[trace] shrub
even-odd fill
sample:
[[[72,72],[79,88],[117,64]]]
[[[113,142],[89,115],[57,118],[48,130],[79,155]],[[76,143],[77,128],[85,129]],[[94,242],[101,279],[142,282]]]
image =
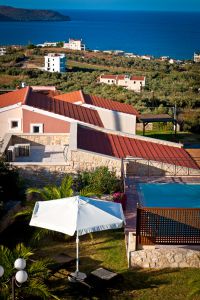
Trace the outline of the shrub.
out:
[[[102,194],[110,194],[120,189],[120,182],[118,178],[116,177],[115,172],[113,172],[109,171],[107,167],[99,167],[94,170],[95,171],[89,172],[84,172],[79,174],[78,177],[75,182],[76,188],[79,192],[82,189],[87,187],[96,191],[98,191]]]
[[[21,183],[18,171],[12,166],[8,163],[6,163],[1,157],[0,159],[0,197],[3,202],[4,202],[7,200],[17,199],[19,197],[22,190]]]

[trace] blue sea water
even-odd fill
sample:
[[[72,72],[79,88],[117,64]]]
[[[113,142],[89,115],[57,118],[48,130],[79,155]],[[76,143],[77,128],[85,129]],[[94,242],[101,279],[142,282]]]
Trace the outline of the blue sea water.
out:
[[[71,22],[0,22],[0,44],[15,44],[42,43],[46,41],[66,41],[70,38],[82,38],[86,45],[90,49],[108,50],[112,49],[123,50],[127,52],[132,52],[140,55],[145,54],[155,55],[156,57],[164,55],[179,59],[192,59],[194,51],[200,50],[200,12],[153,12],[119,11],[66,10],[68,11],[61,11],[62,13],[70,16]]]
[[[140,201],[143,206],[150,207],[183,208],[200,208],[200,184],[190,184],[168,183],[140,183],[138,186],[138,190],[140,197]]]

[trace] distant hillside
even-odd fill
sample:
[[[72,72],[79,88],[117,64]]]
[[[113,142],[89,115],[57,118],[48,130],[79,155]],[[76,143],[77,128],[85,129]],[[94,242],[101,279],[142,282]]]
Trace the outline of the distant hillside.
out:
[[[21,22],[36,21],[68,21],[71,19],[67,16],[65,16],[55,11],[50,10],[46,10],[26,9],[16,8],[8,6],[0,6],[0,22],[3,21],[17,21]]]

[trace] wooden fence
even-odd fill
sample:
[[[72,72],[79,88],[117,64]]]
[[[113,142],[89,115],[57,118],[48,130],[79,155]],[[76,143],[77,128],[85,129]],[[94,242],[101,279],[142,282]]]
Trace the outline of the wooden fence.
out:
[[[144,207],[142,208],[137,208],[137,245],[173,244],[200,244],[200,208],[148,208]]]

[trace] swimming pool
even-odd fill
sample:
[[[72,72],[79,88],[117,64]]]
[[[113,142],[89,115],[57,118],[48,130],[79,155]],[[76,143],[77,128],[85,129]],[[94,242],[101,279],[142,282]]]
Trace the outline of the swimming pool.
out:
[[[171,183],[139,183],[137,187],[138,187],[139,196],[140,200],[140,204],[145,207],[173,208],[200,208],[200,184],[193,184]]]

